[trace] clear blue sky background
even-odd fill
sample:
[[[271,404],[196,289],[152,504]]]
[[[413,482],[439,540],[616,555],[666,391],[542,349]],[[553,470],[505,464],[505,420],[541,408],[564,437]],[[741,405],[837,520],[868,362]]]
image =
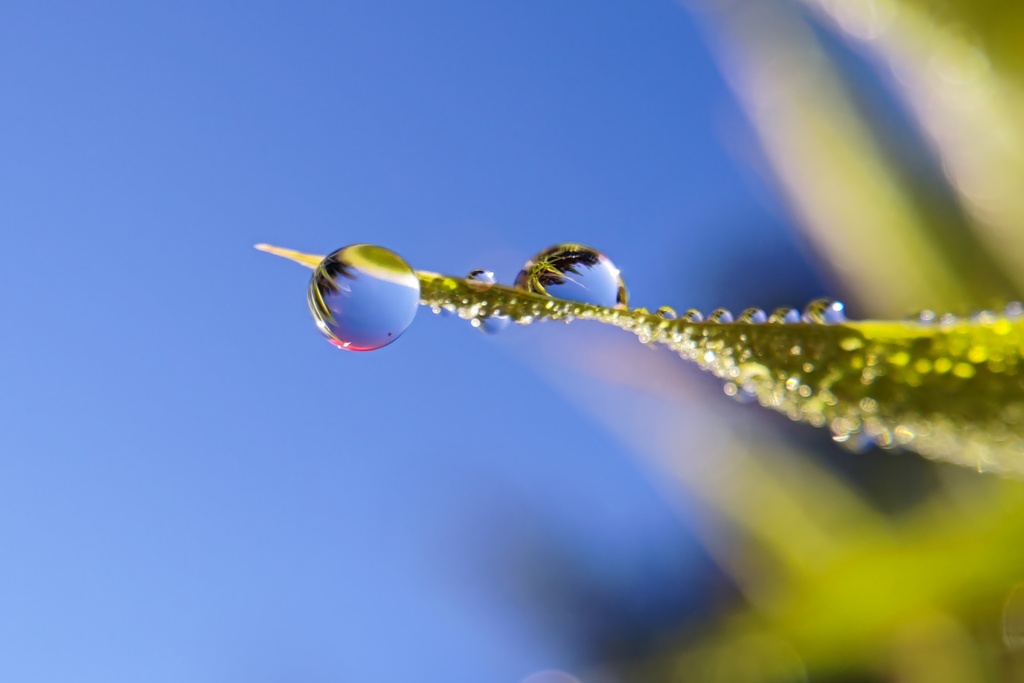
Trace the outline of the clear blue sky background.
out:
[[[758,280],[803,297],[805,274],[770,196],[728,151],[744,124],[689,11],[671,0],[631,2],[35,2],[7,0],[0,5],[0,311],[0,681],[517,681],[540,669],[580,670],[600,656],[600,643],[699,610],[714,577],[679,512],[666,504],[641,467],[593,420],[572,407],[522,355],[537,338],[569,332],[562,326],[517,327],[494,339],[424,309],[402,340],[374,354],[341,353],[319,337],[305,309],[307,271],[251,249],[260,240],[321,253],[358,241],[386,245],[418,268],[458,274],[487,267],[508,283],[529,255],[558,241],[579,241],[600,248],[622,269],[636,306],[774,305]],[[526,434],[509,427],[505,414],[531,415]]]

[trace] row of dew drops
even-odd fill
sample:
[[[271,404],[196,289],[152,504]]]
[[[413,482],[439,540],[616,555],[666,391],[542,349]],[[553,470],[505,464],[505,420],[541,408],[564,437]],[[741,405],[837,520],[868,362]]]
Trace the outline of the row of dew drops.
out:
[[[796,420],[831,428],[834,440],[857,452],[875,444],[883,446],[910,443],[899,435],[913,437],[912,430],[898,426],[892,439],[886,436],[888,428],[873,418],[874,408],[861,403],[854,407],[838,407],[827,385],[816,389],[796,376],[779,379],[743,346],[748,334],[739,332],[737,345],[709,339],[710,325],[810,324],[817,325],[843,325],[846,321],[844,303],[827,299],[814,300],[803,309],[779,308],[770,314],[759,308],[750,308],[735,316],[727,309],[716,309],[706,316],[692,308],[679,315],[667,306],[651,312],[644,308],[628,309],[628,293],[618,268],[601,252],[578,244],[559,244],[539,252],[522,267],[511,288],[534,295],[520,300],[502,287],[498,297],[482,295],[498,285],[492,272],[474,269],[463,279],[416,272],[398,254],[377,245],[359,244],[344,247],[322,259],[262,245],[265,250],[287,256],[307,265],[316,263],[308,291],[309,307],[318,328],[338,348],[355,351],[377,350],[393,342],[408,328],[422,303],[441,315],[458,315],[486,334],[501,333],[512,321],[525,325],[542,318],[568,322],[576,318],[599,320],[635,333],[642,344],[662,343],[725,380],[724,393],[741,402],[757,401]],[[925,310],[906,320],[916,325],[945,327],[965,322],[985,324],[1000,319],[1011,320],[1024,318],[1024,304],[1012,302],[999,312],[979,311],[966,319]],[[436,279],[461,282],[465,286],[457,296],[445,287],[433,288]],[[853,336],[838,343],[849,352],[863,345]],[[865,368],[862,382],[869,385],[873,378]],[[810,360],[801,367],[806,374],[814,369]],[[795,345],[791,354],[800,356],[801,346]],[[482,293],[478,298],[464,289]],[[420,288],[432,284],[425,295]]]
[[[358,244],[342,248],[325,257],[315,269],[310,282],[308,295],[309,307],[318,328],[337,348],[355,351],[375,350],[394,342],[411,324],[420,303],[420,284],[418,275],[398,254],[376,245]],[[525,263],[512,287],[543,296],[618,310],[627,310],[628,294],[619,270],[607,256],[592,248],[577,244],[559,244],[538,253]],[[700,322],[761,324],[796,323],[840,324],[846,321],[843,302],[820,299],[812,302],[801,312],[792,308],[780,308],[769,314],[759,308],[749,308],[736,317],[727,309],[717,309],[705,316],[695,309],[689,309],[680,316],[670,307],[661,307],[652,314],[660,319],[696,323]],[[458,314],[484,333],[495,334],[505,329],[513,320],[496,309],[459,308],[453,303],[431,303],[432,312],[444,315]],[[493,272],[473,269],[464,279],[471,288],[486,289],[497,283]],[[630,317],[638,319],[651,314],[646,308],[630,310]],[[522,325],[532,322],[535,316],[523,315],[515,320]],[[651,341],[645,334],[638,333],[642,341]]]

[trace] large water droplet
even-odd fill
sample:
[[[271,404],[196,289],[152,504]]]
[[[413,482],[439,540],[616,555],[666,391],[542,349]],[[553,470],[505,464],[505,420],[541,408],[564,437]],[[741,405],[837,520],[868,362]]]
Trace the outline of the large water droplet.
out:
[[[625,308],[628,302],[628,295],[619,271],[609,259],[598,251],[579,244],[560,244],[540,252],[527,262],[515,280],[514,287],[534,293],[611,308]]]
[[[416,273],[399,255],[380,246],[358,244],[345,247],[327,256],[315,269],[308,289],[308,304],[318,328],[336,347],[356,351],[375,350],[393,342],[404,332],[415,316],[419,304],[420,286]]]

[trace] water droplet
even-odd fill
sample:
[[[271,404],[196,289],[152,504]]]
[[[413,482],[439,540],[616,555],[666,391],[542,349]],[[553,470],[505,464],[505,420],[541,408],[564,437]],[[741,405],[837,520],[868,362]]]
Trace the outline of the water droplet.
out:
[[[817,324],[840,324],[846,321],[845,310],[844,304],[840,301],[825,299],[817,299],[807,304],[802,318],[805,322]]]
[[[355,351],[366,351],[378,349],[396,340],[412,322],[418,307],[420,292],[419,280],[414,270],[397,254],[383,247],[357,243],[329,254],[315,269],[308,290],[308,305],[319,330],[337,347]]]
[[[667,306],[663,306],[656,310],[655,315],[663,319],[668,320],[675,320],[677,317],[677,315],[673,308]]]
[[[762,309],[756,308],[748,308],[739,316],[739,322],[757,324],[766,323],[768,320],[766,313]]]
[[[702,314],[699,310],[695,309],[687,309],[682,316],[683,321],[696,323],[703,322],[704,318]]]
[[[470,271],[466,278],[467,280],[489,284],[496,284],[496,279],[493,272],[480,269],[477,269]]]
[[[497,282],[493,272],[480,269],[470,271],[465,279],[470,285],[470,287],[476,291],[485,291]]]
[[[482,314],[472,318],[470,322],[473,327],[487,334],[496,334],[507,328],[510,323],[510,318],[495,311],[486,315]],[[473,288],[479,291],[485,291],[497,282],[493,272],[479,269],[470,272],[465,278]]]
[[[1005,316],[1010,319],[1017,319],[1024,316],[1024,303],[1018,301],[1014,301],[1007,304],[1004,310]]]
[[[734,320],[731,312],[726,309],[720,308],[721,309],[716,309],[709,314],[708,319],[709,322],[718,323],[732,323]]]
[[[628,295],[619,271],[608,258],[596,250],[577,244],[560,244],[540,252],[527,262],[515,280],[514,287],[538,294],[612,308],[625,308],[628,302]]]
[[[987,324],[992,322],[996,319],[996,315],[992,311],[986,310],[975,311],[970,317],[970,320],[975,323]]]
[[[789,307],[781,307],[774,310],[772,314],[769,317],[768,322],[775,324],[790,324],[800,322],[800,314],[796,309]]]
[[[756,394],[750,389],[730,381],[725,383],[723,386],[724,393],[738,402],[745,404],[750,403],[756,400]]]
[[[916,319],[919,323],[927,325],[933,324],[937,320],[937,316],[935,312],[931,310],[926,309],[921,311],[917,314]]]
[[[833,440],[847,450],[853,453],[859,454],[866,452],[876,445],[875,439],[863,431],[851,431],[853,432],[833,434]]]
[[[863,339],[859,337],[846,337],[840,341],[840,346],[843,350],[850,351],[854,351],[863,347],[864,345]]]
[[[474,318],[471,322],[472,326],[487,334],[496,334],[507,328],[510,323],[510,317],[501,315],[492,315],[490,316]]]

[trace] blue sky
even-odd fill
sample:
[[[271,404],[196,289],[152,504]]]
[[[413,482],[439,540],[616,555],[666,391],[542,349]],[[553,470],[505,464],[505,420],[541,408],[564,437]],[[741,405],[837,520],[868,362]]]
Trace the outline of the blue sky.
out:
[[[690,514],[668,503],[627,449],[554,387],[560,369],[533,353],[546,338],[570,334],[581,345],[604,331],[537,325],[487,339],[462,321],[421,313],[400,341],[374,354],[341,353],[319,337],[304,306],[308,272],[250,248],[262,240],[321,254],[360,241],[388,246],[417,268],[458,274],[485,267],[509,283],[527,257],[557,242],[578,241],[604,250],[623,271],[634,306],[772,306],[780,290],[804,300],[808,276],[769,193],[730,151],[745,125],[689,11],[670,0],[626,3],[306,2],[63,3],[7,1],[0,8],[0,210],[4,332],[0,340],[0,679],[43,681],[519,680],[540,669],[585,670],[620,626],[637,631],[699,611],[716,577],[690,532]],[[746,286],[751,277],[773,282],[775,290]],[[528,428],[511,427],[507,415],[527,416]]]

